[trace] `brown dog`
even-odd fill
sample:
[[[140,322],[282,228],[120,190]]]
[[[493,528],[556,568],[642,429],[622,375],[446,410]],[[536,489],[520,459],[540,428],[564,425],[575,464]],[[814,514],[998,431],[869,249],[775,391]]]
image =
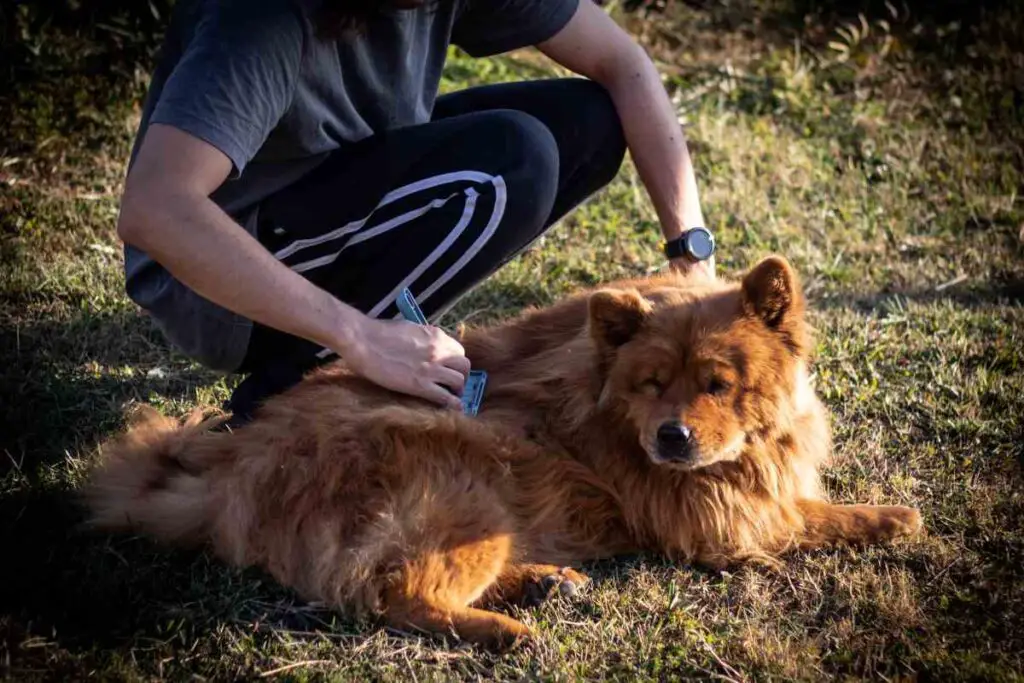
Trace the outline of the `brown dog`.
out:
[[[217,420],[190,419],[183,427],[149,409],[129,434],[110,446],[86,493],[96,527],[137,529],[166,541],[209,544],[220,557],[236,565],[259,565],[307,598],[375,613],[394,626],[443,633],[490,645],[505,645],[530,633],[521,622],[485,608],[551,592],[570,592],[586,579],[565,565],[642,550],[716,567],[749,559],[770,560],[783,551],[838,542],[875,543],[917,531],[920,515],[911,508],[828,504],[817,472],[831,450],[826,416],[810,385],[806,367],[810,344],[798,280],[786,261],[773,256],[757,265],[738,284],[690,284],[674,275],[663,275],[586,292],[500,325],[467,333],[464,343],[474,366],[489,371],[489,385],[480,415],[472,418],[389,393],[335,366],[318,372],[292,390],[267,402],[254,422],[232,433],[208,430]]]

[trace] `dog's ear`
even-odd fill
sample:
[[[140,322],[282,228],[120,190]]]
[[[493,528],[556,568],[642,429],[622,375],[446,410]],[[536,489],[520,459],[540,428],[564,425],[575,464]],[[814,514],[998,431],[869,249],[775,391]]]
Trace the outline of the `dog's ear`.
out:
[[[652,309],[651,303],[634,290],[624,290],[604,289],[591,294],[589,301],[589,329],[591,337],[600,348],[613,349],[623,345],[631,339],[641,327]]]
[[[759,263],[747,273],[742,282],[743,300],[744,311],[749,315],[758,317],[770,328],[777,328],[789,318],[803,315],[803,299],[799,282],[796,274],[786,260],[778,256],[770,256]]]
[[[809,330],[804,321],[804,300],[798,276],[786,260],[779,256],[771,256],[764,259],[747,273],[742,282],[742,306],[747,315],[758,318],[769,328],[781,335],[792,352],[797,355],[805,355],[809,346]]]

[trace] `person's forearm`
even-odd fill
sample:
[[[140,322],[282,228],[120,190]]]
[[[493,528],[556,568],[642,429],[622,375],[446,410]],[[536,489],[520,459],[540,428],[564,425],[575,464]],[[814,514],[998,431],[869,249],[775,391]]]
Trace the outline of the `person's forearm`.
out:
[[[617,62],[613,71],[605,75],[602,83],[609,92],[620,116],[628,148],[657,213],[666,239],[677,238],[686,228],[704,225],[694,171],[682,128],[654,65],[641,48],[637,47],[633,58]]]
[[[118,226],[122,239],[141,249],[162,265],[178,280],[202,296],[221,306],[260,323],[309,340],[337,351],[350,342],[353,330],[362,314],[278,262],[270,253],[208,198],[197,194],[166,196],[144,202],[126,196]]]

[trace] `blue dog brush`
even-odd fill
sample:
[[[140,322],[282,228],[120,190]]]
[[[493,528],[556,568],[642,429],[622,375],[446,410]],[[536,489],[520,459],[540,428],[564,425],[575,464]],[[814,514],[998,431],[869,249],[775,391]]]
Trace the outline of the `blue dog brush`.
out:
[[[480,370],[471,370],[466,380],[461,400],[464,414],[471,416],[477,415],[481,404],[487,380],[487,372]],[[406,320],[423,325],[429,324],[427,320],[411,292],[408,288],[403,288],[397,297],[396,304],[400,312]]]

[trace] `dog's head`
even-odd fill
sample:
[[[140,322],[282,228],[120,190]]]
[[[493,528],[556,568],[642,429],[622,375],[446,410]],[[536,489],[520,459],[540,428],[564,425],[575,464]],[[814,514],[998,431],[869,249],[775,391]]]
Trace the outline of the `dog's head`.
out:
[[[809,351],[809,328],[805,322],[803,297],[797,277],[785,259],[770,256],[751,269],[739,284],[689,288],[669,283],[638,289],[603,289],[592,294],[589,303],[589,331],[596,351],[601,404],[628,422],[637,432],[641,446],[653,463],[676,469],[691,470],[738,458],[749,438],[780,428],[804,388],[803,367]]]

